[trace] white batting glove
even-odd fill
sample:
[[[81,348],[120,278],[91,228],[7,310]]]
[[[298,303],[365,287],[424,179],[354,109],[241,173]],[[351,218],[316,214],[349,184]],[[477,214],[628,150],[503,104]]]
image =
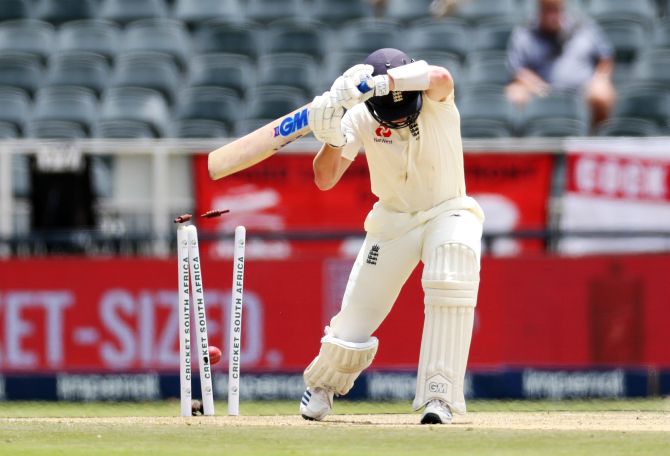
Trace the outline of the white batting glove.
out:
[[[372,73],[374,69],[371,65],[359,64],[350,68],[337,78],[331,87],[330,91],[335,103],[347,109],[350,109],[357,104],[365,101],[373,96],[386,95],[388,92],[388,76],[383,75],[372,77]]]
[[[334,103],[330,92],[326,92],[320,96],[316,96],[312,102],[308,115],[308,124],[314,135],[318,140],[334,147],[343,147],[346,143],[346,138],[341,129],[341,121],[344,114],[344,110],[341,106]]]

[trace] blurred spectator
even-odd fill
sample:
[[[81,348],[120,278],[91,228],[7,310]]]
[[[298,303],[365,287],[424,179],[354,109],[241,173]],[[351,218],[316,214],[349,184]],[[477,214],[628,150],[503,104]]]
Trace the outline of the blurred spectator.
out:
[[[433,17],[438,18],[447,16],[451,14],[455,9],[459,3],[464,3],[468,0],[433,0],[430,5],[430,12]]]
[[[578,91],[584,94],[591,108],[592,122],[596,125],[607,118],[616,99],[616,93],[611,79],[613,68],[613,49],[598,26],[590,20],[564,13],[564,0],[538,0],[538,18],[528,26],[519,28],[512,34],[508,49],[508,65],[513,79],[506,89],[507,98],[521,108],[534,96],[544,96],[552,90]]]

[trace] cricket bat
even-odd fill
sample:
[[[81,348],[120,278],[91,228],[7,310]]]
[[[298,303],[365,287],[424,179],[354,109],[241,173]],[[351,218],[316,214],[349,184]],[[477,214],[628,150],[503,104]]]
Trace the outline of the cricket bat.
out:
[[[311,131],[308,124],[308,118],[311,102],[263,126],[252,132],[229,143],[209,153],[208,158],[208,172],[212,180],[217,180],[252,166],[266,159],[294,140],[307,134]],[[374,88],[373,80],[366,79],[357,86],[363,94]]]

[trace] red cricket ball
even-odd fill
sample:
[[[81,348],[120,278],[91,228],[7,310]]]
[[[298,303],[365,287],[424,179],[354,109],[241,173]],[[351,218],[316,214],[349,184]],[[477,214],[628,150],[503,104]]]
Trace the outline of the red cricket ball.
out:
[[[210,364],[212,365],[216,364],[221,360],[222,354],[221,350],[217,347],[209,344],[208,351],[210,359]]]

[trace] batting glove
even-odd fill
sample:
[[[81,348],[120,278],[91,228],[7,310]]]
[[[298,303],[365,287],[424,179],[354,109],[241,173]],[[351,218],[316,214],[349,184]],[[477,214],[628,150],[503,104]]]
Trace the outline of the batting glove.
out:
[[[344,109],[339,105],[335,104],[330,92],[325,92],[323,95],[315,97],[309,110],[308,119],[308,124],[314,135],[319,141],[338,148],[343,147],[346,143],[346,138],[341,129],[341,121],[344,114]]]
[[[374,69],[371,65],[359,64],[350,68],[337,78],[331,87],[330,91],[335,103],[347,109],[350,109],[357,104],[365,101],[373,96],[377,96],[386,95],[389,91],[388,75],[371,76]]]

